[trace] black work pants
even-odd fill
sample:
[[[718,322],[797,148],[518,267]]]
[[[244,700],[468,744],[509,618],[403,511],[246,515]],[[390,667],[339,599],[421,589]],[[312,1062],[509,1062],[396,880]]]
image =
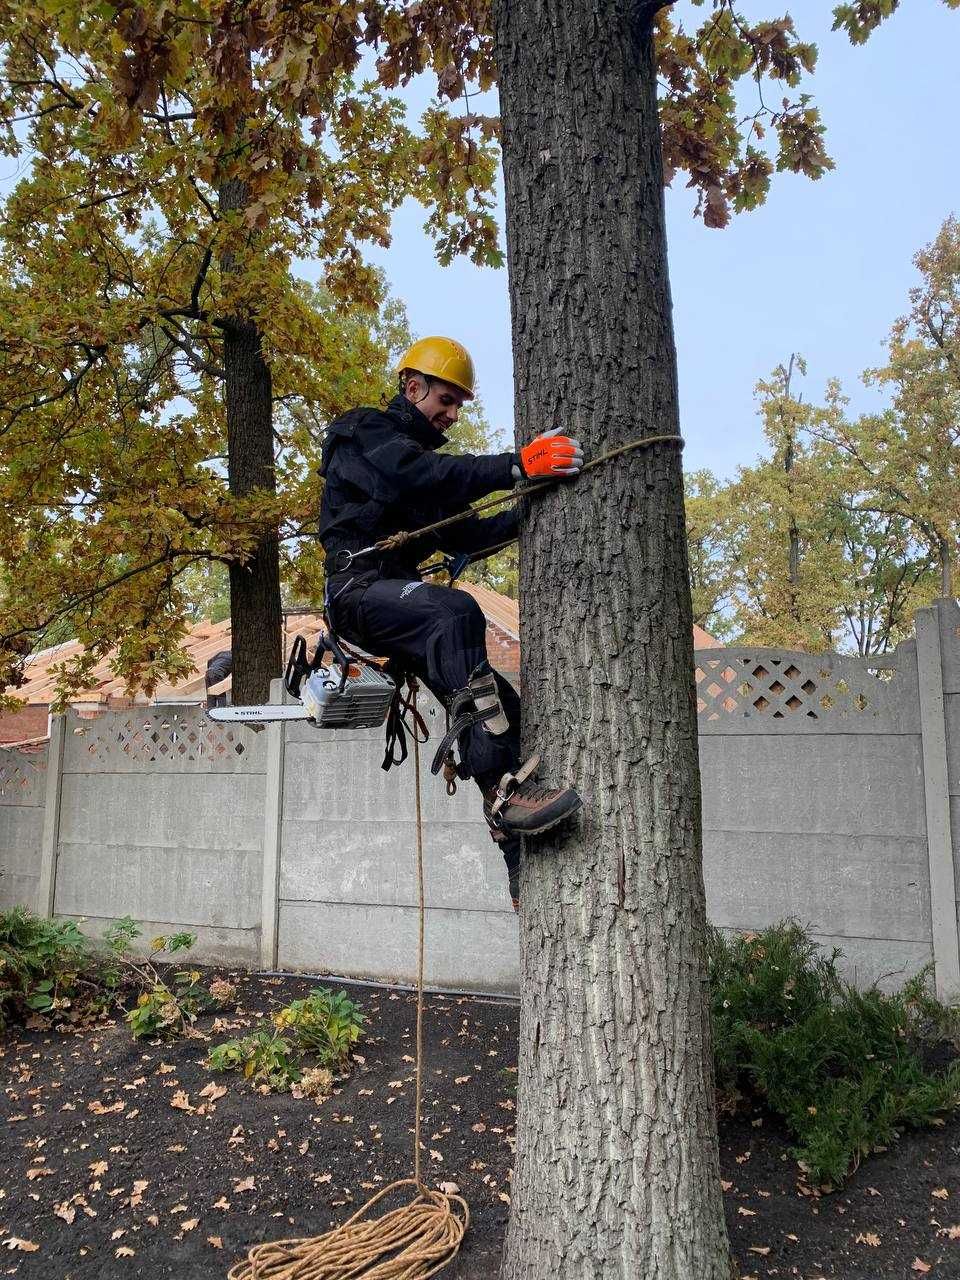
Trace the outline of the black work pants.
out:
[[[451,694],[465,687],[474,672],[489,670],[486,647],[486,619],[478,604],[467,592],[412,579],[379,577],[374,573],[351,575],[347,573],[331,577],[328,593],[331,625],[337,633],[374,655],[394,659],[402,668],[419,678],[445,705]],[[505,772],[514,772],[519,764],[520,703],[515,690],[499,673],[495,673],[502,706],[511,726],[507,732],[493,736],[479,723],[461,733],[459,743],[461,761],[482,790],[496,784]]]

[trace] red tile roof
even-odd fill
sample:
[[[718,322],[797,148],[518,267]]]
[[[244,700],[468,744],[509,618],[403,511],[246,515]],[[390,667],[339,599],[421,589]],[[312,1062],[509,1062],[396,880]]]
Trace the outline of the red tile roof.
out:
[[[125,682],[111,671],[109,658],[103,659],[93,670],[90,687],[71,701],[76,708],[94,713],[110,708],[151,702],[202,702],[205,696],[204,674],[208,660],[220,651],[231,648],[231,628],[229,619],[216,623],[204,619],[192,628],[185,638],[184,647],[194,663],[195,672],[177,684],[160,684],[151,700],[140,693],[132,700],[125,694]],[[14,692],[29,705],[23,711],[0,715],[0,742],[9,742],[36,735],[41,716],[15,722],[12,717],[21,716],[30,708],[44,708],[52,701],[55,678],[53,667],[81,651],[79,642],[69,642],[35,654],[26,663],[24,684]],[[487,645],[492,665],[502,671],[514,674],[519,673],[519,603],[482,585],[461,582],[458,588],[469,593],[481,607],[487,620]],[[294,635],[302,632],[311,640],[324,624],[320,613],[292,613],[284,618],[284,657],[288,654]],[[696,648],[716,647],[719,642],[695,625],[694,638]],[[15,724],[24,729],[29,725],[31,733],[15,732]]]

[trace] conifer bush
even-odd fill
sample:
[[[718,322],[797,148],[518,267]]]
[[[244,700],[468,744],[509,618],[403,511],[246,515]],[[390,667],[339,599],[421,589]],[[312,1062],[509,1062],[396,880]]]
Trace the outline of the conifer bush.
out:
[[[933,1047],[957,1034],[957,1013],[941,1004],[931,992],[929,970],[912,979],[897,994],[887,995],[875,987],[861,992],[842,979],[837,967],[840,951],[823,952],[802,926],[786,921],[762,932],[731,936],[712,930],[709,953],[716,1077],[721,1110],[733,1111],[746,1096],[758,1099],[783,1118],[797,1142],[794,1154],[811,1179],[830,1186],[840,1186],[868,1154],[895,1141],[904,1128],[931,1125],[960,1103],[960,1059],[935,1067]]]

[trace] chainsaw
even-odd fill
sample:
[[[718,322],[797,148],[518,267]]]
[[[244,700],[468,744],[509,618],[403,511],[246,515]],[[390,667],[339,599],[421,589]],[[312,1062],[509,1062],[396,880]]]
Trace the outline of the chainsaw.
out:
[[[288,720],[305,720],[322,729],[376,728],[385,722],[396,693],[396,682],[371,663],[352,660],[343,650],[333,633],[322,633],[312,659],[308,659],[306,641],[302,635],[295,636],[284,676],[284,686],[296,703],[217,707],[208,709],[208,717],[219,722],[261,723]],[[323,659],[328,652],[331,656],[330,665],[324,664]]]

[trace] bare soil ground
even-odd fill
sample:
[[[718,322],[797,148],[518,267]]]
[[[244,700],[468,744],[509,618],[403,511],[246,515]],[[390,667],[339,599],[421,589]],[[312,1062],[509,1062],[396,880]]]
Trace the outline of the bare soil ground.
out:
[[[197,1280],[224,1276],[229,1266],[260,1240],[321,1233],[353,1212],[381,1185],[411,1172],[415,1000],[408,992],[347,987],[370,1021],[352,1076],[323,1104],[284,1095],[264,1095],[232,1075],[211,1075],[201,1064],[209,1045],[243,1032],[317,983],[304,978],[241,977],[239,1013],[198,1023],[199,1037],[167,1044],[135,1043],[122,1021],[77,1034],[10,1029],[0,1040],[0,1275],[87,1280],[135,1276]],[[893,1149],[867,1160],[843,1191],[824,1195],[809,1186],[789,1153],[790,1139],[767,1113],[760,1111],[721,1123],[721,1157],[729,1231],[744,1276],[873,1280],[960,1277],[960,1120],[904,1137]],[[472,1225],[458,1261],[444,1275],[461,1280],[495,1280],[507,1216],[513,1151],[517,1007],[493,1000],[434,996],[428,997],[424,1161],[430,1183],[456,1182],[471,1207]],[[200,1095],[211,1080],[227,1089],[219,1098]]]

